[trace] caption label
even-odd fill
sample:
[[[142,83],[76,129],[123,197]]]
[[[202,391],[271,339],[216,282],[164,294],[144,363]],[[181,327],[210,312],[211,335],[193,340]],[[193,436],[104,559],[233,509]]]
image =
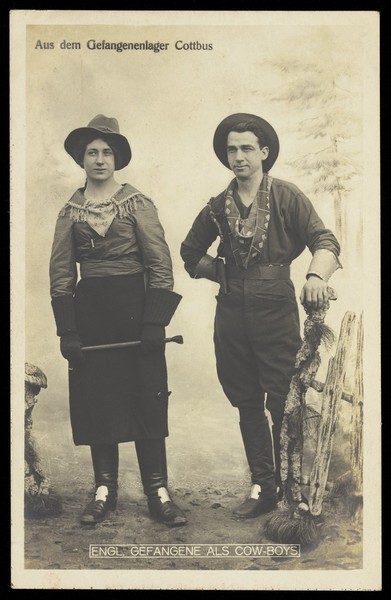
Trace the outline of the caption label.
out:
[[[154,558],[177,557],[185,558],[200,557],[208,557],[212,558],[225,557],[241,557],[245,558],[250,557],[300,557],[300,544],[111,544],[91,544],[89,547],[89,558]]]

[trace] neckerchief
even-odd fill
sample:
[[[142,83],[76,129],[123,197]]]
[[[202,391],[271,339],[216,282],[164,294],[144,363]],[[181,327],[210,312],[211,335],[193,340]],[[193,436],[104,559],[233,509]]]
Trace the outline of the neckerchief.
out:
[[[227,189],[225,195],[225,200],[224,213],[227,220],[230,232],[229,238],[236,265],[241,268],[247,269],[250,264],[254,263],[262,252],[267,236],[267,232],[270,219],[270,192],[272,181],[272,177],[265,173],[263,177],[255,199],[252,204],[250,212],[247,219],[241,219],[239,210],[235,202],[233,195],[237,185],[236,179],[232,180]],[[251,239],[250,247],[248,243]]]
[[[102,202],[96,203],[86,199],[82,189],[78,189],[60,212],[59,216],[65,216],[67,207],[70,207],[69,217],[76,222],[87,222],[92,229],[102,237],[105,237],[115,217],[123,218],[136,210],[138,201],[144,202],[144,196],[137,190],[128,184],[124,184],[111,198]]]
[[[116,215],[116,206],[111,198],[102,202],[96,203],[86,200],[84,207],[87,211],[86,221],[94,231],[104,238]]]

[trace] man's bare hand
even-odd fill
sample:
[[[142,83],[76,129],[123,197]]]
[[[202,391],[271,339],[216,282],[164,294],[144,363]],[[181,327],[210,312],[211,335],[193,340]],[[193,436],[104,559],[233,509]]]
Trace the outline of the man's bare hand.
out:
[[[332,299],[333,294],[331,288],[329,288],[327,282],[314,275],[309,277],[302,289],[300,296],[300,302],[310,308],[316,309],[322,308],[323,304],[329,299]]]

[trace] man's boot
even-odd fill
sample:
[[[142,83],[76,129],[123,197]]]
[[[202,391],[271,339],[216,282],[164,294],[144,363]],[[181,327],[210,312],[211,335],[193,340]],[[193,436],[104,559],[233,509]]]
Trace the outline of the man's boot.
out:
[[[238,507],[233,512],[234,516],[244,519],[253,518],[259,515],[273,510],[276,506],[277,500],[272,447],[272,442],[269,425],[266,415],[263,411],[258,411],[250,413],[241,411],[240,427],[247,459],[251,474],[252,486],[249,497]]]
[[[167,489],[167,467],[165,447],[165,440],[164,439],[151,439],[137,440],[135,443],[141,478],[144,490],[147,497],[149,512],[152,517],[168,526],[175,527],[182,526],[187,523],[187,519],[182,511],[171,499]]]
[[[277,488],[277,497],[278,501],[282,500],[283,494],[283,489],[281,477],[281,459],[280,455],[281,449],[280,439],[282,422],[276,419],[276,420],[273,419],[272,431],[273,443],[274,454],[275,474],[275,480]]]
[[[286,396],[274,396],[268,394],[266,406],[271,415],[272,421],[272,432],[274,456],[275,474],[275,479],[278,490],[277,494],[279,501],[283,498],[283,489],[281,475],[281,447],[280,438],[285,405],[286,400]]]
[[[104,519],[108,511],[115,510],[117,502],[118,474],[118,444],[114,445],[97,445],[91,446],[91,453],[95,477],[95,484],[96,488],[94,497],[84,510],[80,518],[81,525],[94,525]]]

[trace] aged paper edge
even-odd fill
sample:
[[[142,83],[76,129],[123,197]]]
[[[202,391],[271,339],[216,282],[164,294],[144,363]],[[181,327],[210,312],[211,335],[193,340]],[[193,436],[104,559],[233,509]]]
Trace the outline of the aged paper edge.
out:
[[[321,589],[363,590],[380,589],[380,514],[381,502],[380,479],[380,328],[379,314],[380,260],[379,112],[378,21],[378,13],[370,11],[302,11],[238,11],[234,12],[214,11],[35,11],[13,10],[11,14],[11,281],[12,407],[11,451],[12,463],[12,541],[11,545],[12,583],[13,588],[116,589],[276,589],[282,590]],[[366,235],[364,241],[364,261],[366,330],[364,388],[374,401],[366,415],[364,445],[371,448],[371,460],[366,460],[364,476],[365,501],[364,506],[364,568],[359,571],[346,572],[332,571],[246,572],[245,583],[243,572],[144,571],[130,573],[125,571],[44,571],[26,570],[23,566],[23,482],[23,445],[19,443],[22,435],[20,426],[24,421],[23,403],[19,400],[24,394],[24,243],[25,158],[23,154],[26,105],[24,76],[25,72],[25,28],[27,24],[124,24],[130,17],[132,25],[169,25],[178,24],[253,25],[262,14],[262,24],[274,24],[289,16],[289,23],[334,25],[336,21],[354,23],[366,19],[368,35],[372,41],[370,52],[365,58],[366,79],[370,92],[365,95],[364,115],[369,116],[364,121],[364,138],[369,156],[376,157],[367,166],[370,171],[364,180],[366,188],[364,197],[371,198],[371,210],[366,213]]]

